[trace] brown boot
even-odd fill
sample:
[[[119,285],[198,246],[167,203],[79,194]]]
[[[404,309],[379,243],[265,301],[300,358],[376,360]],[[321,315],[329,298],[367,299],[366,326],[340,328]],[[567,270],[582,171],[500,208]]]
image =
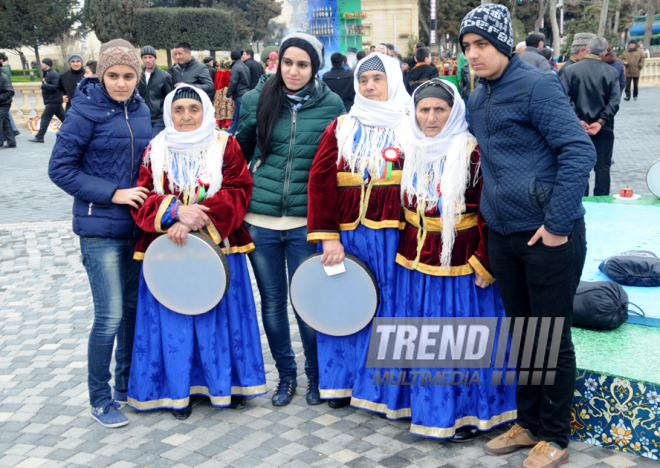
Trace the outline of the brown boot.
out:
[[[535,446],[538,442],[538,439],[532,435],[530,431],[523,428],[519,424],[514,424],[514,426],[507,432],[492,440],[485,445],[484,450],[491,455],[501,455],[510,453],[523,448]]]
[[[557,468],[565,463],[569,462],[569,454],[568,449],[561,449],[558,445],[544,441],[540,441],[536,446],[531,449],[527,458],[522,464],[522,468]]]

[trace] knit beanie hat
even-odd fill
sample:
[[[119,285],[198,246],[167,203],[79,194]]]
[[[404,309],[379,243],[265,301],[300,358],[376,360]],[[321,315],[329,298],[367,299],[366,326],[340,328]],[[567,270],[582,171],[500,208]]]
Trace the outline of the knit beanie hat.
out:
[[[100,51],[100,55],[97,66],[97,74],[102,84],[104,76],[107,69],[115,65],[128,65],[136,71],[138,83],[141,75],[140,62],[134,47],[128,42],[122,39],[115,39],[101,45]]]
[[[460,29],[459,42],[464,53],[462,41],[464,34],[472,32],[481,36],[488,40],[496,49],[508,57],[512,56],[512,49],[514,42],[511,16],[509,11],[506,6],[499,4],[489,4],[480,5],[467,14],[462,21]]]
[[[570,47],[577,47],[584,48],[588,46],[590,41],[597,35],[590,33],[576,33],[573,39],[572,46]]]
[[[172,103],[179,99],[192,99],[202,102],[200,95],[194,90],[189,87],[180,88],[176,91]]]
[[[45,58],[40,61],[50,67],[54,66],[53,65],[53,60],[49,58]]]
[[[81,54],[77,52],[73,52],[68,55],[68,57],[67,62],[70,64],[72,60],[78,60],[82,63],[83,62],[83,58]]]
[[[142,47],[140,57],[142,57],[145,55],[151,55],[155,58],[157,58],[157,54],[155,48],[149,45],[144,45],[146,46]]]
[[[279,51],[279,57],[282,57],[285,50],[290,47],[297,47],[303,50],[309,54],[314,70],[317,71],[321,69],[325,66],[325,49],[323,44],[320,40],[313,36],[305,33],[298,32],[287,36],[282,41]]]

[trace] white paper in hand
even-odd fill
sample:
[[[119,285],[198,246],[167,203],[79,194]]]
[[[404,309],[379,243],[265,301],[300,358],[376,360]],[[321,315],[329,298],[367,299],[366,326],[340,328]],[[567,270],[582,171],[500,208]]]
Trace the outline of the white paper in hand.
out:
[[[346,269],[343,260],[341,263],[330,266],[324,266],[325,271],[328,276],[331,276],[343,273],[347,270]]]

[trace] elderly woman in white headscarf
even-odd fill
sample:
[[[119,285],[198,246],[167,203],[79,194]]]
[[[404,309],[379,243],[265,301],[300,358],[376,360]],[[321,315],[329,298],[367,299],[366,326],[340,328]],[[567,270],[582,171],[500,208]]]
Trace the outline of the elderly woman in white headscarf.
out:
[[[400,201],[400,186],[405,146],[412,137],[412,131],[407,114],[410,98],[405,89],[398,59],[375,52],[359,62],[354,76],[355,101],[348,115],[340,116],[328,128],[321,139],[310,173],[308,188],[308,241],[321,243],[323,263],[327,266],[342,263],[345,253],[354,255],[366,264],[377,279],[381,299],[376,315],[388,317],[397,315],[394,305],[395,258],[403,219]],[[339,337],[317,333],[321,397],[331,399],[329,405],[335,408],[350,405],[389,414],[399,409],[395,386],[373,385],[373,369],[366,369],[366,356],[371,330],[369,326],[354,335]]]
[[[412,97],[414,108],[409,117],[416,137],[406,149],[406,163],[403,170],[401,193],[406,220],[397,255],[397,308],[407,311],[407,317],[471,318],[482,317],[505,317],[504,308],[491,272],[486,248],[487,228],[479,210],[481,187],[480,154],[476,139],[470,133],[466,124],[464,103],[454,85],[436,77],[418,87]],[[412,433],[435,438],[452,438],[456,441],[463,441],[516,418],[515,385],[491,385],[494,370],[488,369],[458,369],[469,374],[464,385],[455,386],[426,384],[408,387]],[[439,369],[413,369],[433,376]]]
[[[178,246],[184,245],[189,233],[200,233],[219,246],[226,255],[231,277],[228,291],[218,305],[206,313],[193,316],[179,314],[167,308],[154,297],[142,275],[140,283],[135,342],[128,391],[128,405],[137,410],[172,408],[177,419],[185,419],[191,414],[190,395],[208,396],[214,406],[244,407],[244,397],[266,393],[264,366],[254,300],[245,255],[255,247],[243,223],[252,192],[252,180],[238,143],[225,132],[216,131],[213,105],[205,92],[184,83],[165,97],[164,110],[165,129],[153,140],[145,152],[137,186],[150,190],[142,207],[133,210],[133,217],[143,232],[138,242],[135,258],[141,261],[149,244],[160,235],[166,235]],[[182,275],[181,271],[170,271],[173,276]]]

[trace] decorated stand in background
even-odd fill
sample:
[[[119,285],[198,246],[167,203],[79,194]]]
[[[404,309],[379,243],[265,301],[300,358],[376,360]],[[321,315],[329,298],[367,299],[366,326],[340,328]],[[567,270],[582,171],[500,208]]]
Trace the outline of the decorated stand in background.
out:
[[[38,115],[29,119],[27,123],[27,126],[32,135],[38,134],[40,128],[41,122],[41,116]],[[62,124],[62,123],[57,117],[53,117],[48,127],[47,132],[54,134],[58,132]]]
[[[617,329],[606,331],[589,330],[573,327],[572,332],[577,361],[577,371],[571,425],[571,439],[622,452],[626,452],[654,460],[660,460],[660,362],[657,351],[660,340],[660,287],[636,287],[623,285],[629,300],[645,312],[645,316],[629,315],[627,321]],[[660,199],[650,194],[643,194],[640,198],[627,200],[609,196],[584,198],[586,213],[588,251],[581,281],[593,282],[610,280],[597,266],[610,255],[629,250],[647,250],[660,254]]]
[[[329,62],[328,57],[334,52],[340,52],[346,55],[348,47],[353,47],[359,50],[362,48],[362,37],[365,33],[361,20],[367,17],[361,10],[361,0],[333,0],[327,1],[309,0],[308,5],[308,15],[309,33],[319,38],[324,44],[326,51],[326,62]]]

